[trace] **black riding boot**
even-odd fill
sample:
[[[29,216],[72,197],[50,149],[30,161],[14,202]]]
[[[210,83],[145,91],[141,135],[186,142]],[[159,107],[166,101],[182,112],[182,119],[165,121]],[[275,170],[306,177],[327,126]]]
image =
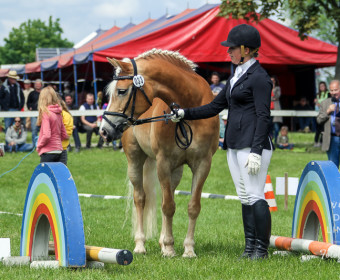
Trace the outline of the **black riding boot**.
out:
[[[254,260],[268,258],[268,249],[270,241],[271,229],[271,215],[269,209],[268,203],[264,200],[260,200],[253,204],[252,207],[255,221],[256,239],[255,249],[252,255],[251,254],[251,259]]]
[[[245,239],[245,249],[243,253],[240,257],[241,258],[250,258],[255,248],[255,236],[256,238],[255,229],[255,224],[252,206],[242,204],[242,216],[244,229]]]

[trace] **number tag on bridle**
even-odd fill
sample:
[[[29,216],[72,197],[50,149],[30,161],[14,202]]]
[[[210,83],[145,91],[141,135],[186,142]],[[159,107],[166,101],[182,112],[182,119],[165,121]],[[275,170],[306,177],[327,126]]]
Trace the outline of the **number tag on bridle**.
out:
[[[137,75],[133,77],[133,84],[138,88],[142,87],[144,84],[144,80],[143,76],[139,75]]]

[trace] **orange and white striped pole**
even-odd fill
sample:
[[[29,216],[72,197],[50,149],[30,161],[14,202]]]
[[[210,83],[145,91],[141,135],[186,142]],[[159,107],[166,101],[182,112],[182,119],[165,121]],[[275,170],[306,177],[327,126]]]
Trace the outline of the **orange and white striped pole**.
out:
[[[92,261],[97,261],[105,263],[110,263],[124,265],[128,265],[132,262],[133,258],[133,257],[132,253],[128,250],[117,249],[107,248],[92,246],[85,245],[86,253],[86,259]]]
[[[269,210],[272,211],[270,212],[277,211],[277,206],[275,198],[272,184],[271,180],[270,175],[267,175],[266,180],[265,188],[264,195],[265,193],[265,198],[269,206]]]
[[[307,253],[311,253],[314,255],[329,258],[335,258],[340,259],[340,246],[330,243],[311,240],[302,239],[286,237],[278,236],[270,236],[270,247],[275,248],[280,250],[293,251]]]

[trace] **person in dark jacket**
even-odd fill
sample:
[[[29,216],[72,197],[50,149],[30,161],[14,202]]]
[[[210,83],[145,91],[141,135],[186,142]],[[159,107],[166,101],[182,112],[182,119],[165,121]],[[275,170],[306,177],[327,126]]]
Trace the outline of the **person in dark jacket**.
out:
[[[94,133],[98,135],[99,128],[97,120],[98,121],[99,121],[97,116],[81,116],[81,120],[83,128],[86,132],[87,135],[86,140],[86,148],[90,149],[91,145],[91,141],[92,135]],[[79,109],[80,111],[91,110],[96,110],[97,108],[96,104],[94,102],[94,95],[91,93],[87,93],[86,96],[86,102],[82,105],[81,105]],[[100,137],[98,142],[97,147],[101,148],[103,144],[103,142]]]
[[[79,118],[80,117],[73,117],[73,121],[74,125],[73,132],[72,134],[74,139],[75,145],[75,152],[79,152],[81,147],[81,142],[79,137],[78,128],[78,123],[81,122]],[[71,94],[66,94],[65,97],[65,102],[69,110],[78,110],[78,106],[74,104],[74,102],[73,98]]]
[[[228,52],[232,63],[237,65],[234,75],[229,78],[225,87],[212,102],[206,105],[194,108],[180,109],[174,112],[173,121],[178,121],[182,118],[189,120],[208,118],[216,115],[224,109],[228,108],[228,119],[225,132],[224,146],[227,150],[228,165],[239,197],[242,205],[242,214],[245,237],[245,249],[241,257],[254,260],[268,258],[268,249],[271,230],[271,217],[268,204],[264,195],[264,190],[267,173],[272,154],[273,145],[269,136],[270,130],[270,108],[272,84],[271,79],[256,59],[261,42],[260,34],[254,26],[242,24],[235,27],[229,32],[227,40],[221,43],[224,46],[229,47]]]
[[[34,83],[34,91],[32,91],[29,95],[27,100],[27,104],[28,110],[33,111],[37,111],[38,109],[38,102],[41,90],[42,90],[43,86],[43,82],[41,79],[37,79]],[[31,122],[32,140],[33,144],[35,144],[35,140],[37,136],[39,131],[39,127],[37,125],[37,117],[31,117]]]
[[[0,88],[0,106],[2,111],[20,111],[24,106],[25,98],[22,89],[17,81],[19,78],[16,71],[12,70],[7,73],[7,78]],[[5,126],[5,131],[7,131],[7,128],[11,126],[14,122],[14,118],[4,118]]]

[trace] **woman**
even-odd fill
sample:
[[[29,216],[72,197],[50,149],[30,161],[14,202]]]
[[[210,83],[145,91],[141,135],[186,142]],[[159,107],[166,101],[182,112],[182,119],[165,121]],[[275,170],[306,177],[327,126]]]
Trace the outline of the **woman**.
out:
[[[62,140],[62,146],[63,150],[62,152],[60,161],[67,165],[67,161],[68,157],[67,154],[67,150],[69,146],[70,143],[69,138],[72,135],[73,131],[73,118],[68,109],[66,103],[62,100],[60,95],[57,95],[59,99],[61,105],[62,111],[62,117],[63,123],[67,133],[68,137],[67,139]]]
[[[38,126],[41,126],[37,146],[37,151],[41,159],[40,162],[61,162],[61,155],[63,150],[62,145],[62,140],[67,139],[68,137],[66,130],[63,124],[62,115],[61,116],[62,110],[58,97],[56,93],[52,87],[48,86],[43,89],[40,93],[38,103],[38,109],[39,113],[37,123]]]
[[[269,136],[270,124],[270,108],[272,84],[270,78],[266,72],[255,59],[261,43],[260,35],[256,28],[242,23],[231,30],[226,41],[222,42],[223,46],[229,47],[228,52],[232,63],[238,65],[234,75],[228,79],[226,86],[211,103],[200,107],[184,109],[179,109],[173,117],[174,123],[182,118],[189,120],[208,118],[216,115],[224,109],[228,107],[228,119],[223,146],[227,149],[227,158],[229,167],[237,192],[242,204],[242,214],[245,237],[245,249],[241,258],[262,259],[268,257],[268,250],[271,227],[271,217],[268,205],[264,196],[264,190],[267,172],[272,154],[272,143]]]
[[[281,95],[281,89],[279,85],[279,82],[276,76],[272,76],[271,79],[271,80],[273,84],[273,88],[271,94],[271,110],[281,110],[281,107],[279,99]],[[282,117],[278,116],[274,116],[272,120],[273,128],[273,136],[275,144],[277,143],[277,139],[280,129],[280,124],[282,124]]]
[[[315,105],[315,111],[319,111],[321,102],[326,99],[330,97],[330,94],[327,88],[327,86],[325,82],[321,81],[320,83],[319,81],[319,90],[316,97],[314,101]],[[323,124],[318,124],[316,121],[316,128],[314,140],[314,147],[321,147],[322,139],[322,133],[324,129],[324,128]]]

